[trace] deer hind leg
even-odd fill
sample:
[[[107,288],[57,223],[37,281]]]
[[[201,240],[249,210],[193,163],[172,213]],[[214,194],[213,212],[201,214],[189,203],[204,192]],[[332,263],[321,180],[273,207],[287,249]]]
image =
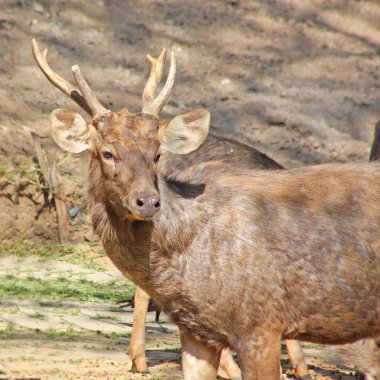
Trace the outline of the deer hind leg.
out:
[[[233,357],[231,349],[226,347],[222,351],[220,361],[220,366],[231,380],[241,380],[241,371],[239,367],[236,363]]]
[[[286,345],[289,356],[290,361],[294,369],[297,376],[305,380],[310,380],[312,379],[308,371],[308,368],[303,355],[299,341],[293,340],[286,340]],[[231,380],[241,380],[241,371],[239,367],[233,358],[230,348],[223,348],[220,361],[220,366]],[[282,378],[281,374],[279,378]]]
[[[308,380],[312,379],[309,373],[308,369],[300,344],[297,340],[285,340],[286,345],[290,361],[295,372],[297,376],[303,379]]]
[[[197,341],[186,332],[180,331],[182,354],[182,368],[184,380],[216,380],[217,372],[219,366],[220,356],[220,350],[219,352],[214,348],[208,346],[205,343]]]
[[[132,360],[132,371],[135,372],[145,373],[149,373],[147,366],[145,352],[145,329],[146,317],[150,298],[148,294],[138,287],[137,286],[135,295],[134,304],[133,322],[131,338],[129,350],[129,355]]]
[[[236,349],[238,354],[241,367],[242,375],[242,380],[279,380],[281,375],[280,357],[281,349],[281,333],[271,330],[261,328],[257,328],[253,333],[237,342]]]

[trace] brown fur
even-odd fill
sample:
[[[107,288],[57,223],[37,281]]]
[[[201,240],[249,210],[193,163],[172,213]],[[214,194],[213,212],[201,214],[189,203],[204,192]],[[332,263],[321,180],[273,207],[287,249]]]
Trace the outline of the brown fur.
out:
[[[380,341],[376,341],[372,339],[366,339],[364,340],[360,340],[352,344],[332,347],[329,347],[326,353],[326,360],[334,363],[335,364],[340,364],[353,365],[356,370],[364,374],[366,380],[380,380]]]
[[[209,134],[206,140],[200,147],[190,154],[182,155],[166,153],[160,161],[160,171],[167,173],[171,173],[179,170],[183,170],[195,164],[213,160],[218,160],[242,168],[253,169],[280,169],[282,167],[266,155],[253,148],[235,141]],[[145,321],[148,304],[146,298],[149,296],[138,287],[136,295],[136,308],[134,312],[134,321],[130,346],[129,351],[132,361],[132,367],[135,372],[145,372],[147,368],[145,356],[145,325],[141,322],[141,318]],[[291,341],[286,341],[287,348],[292,365],[299,376],[307,376],[308,370],[301,349],[297,341],[293,340]],[[220,361],[220,365],[230,378],[239,379],[242,374],[234,361],[230,350],[226,347],[222,352]],[[194,187],[190,187],[187,193],[194,193]],[[194,361],[192,365],[194,368]]]
[[[132,115],[125,109],[116,114],[106,110],[87,89],[78,67],[74,68],[75,77],[93,114],[93,127],[86,128],[81,115],[66,119],[67,110],[55,110],[52,115],[53,136],[69,151],[78,152],[88,149],[92,153],[89,195],[93,224],[110,258],[123,273],[154,298],[179,326],[184,351],[188,353],[186,365],[192,362],[194,355],[204,359],[202,365],[191,374],[184,371],[186,379],[198,379],[203,367],[208,379],[214,376],[222,347],[231,346],[238,351],[244,379],[278,380],[280,373],[279,362],[281,337],[327,343],[345,343],[380,334],[380,257],[377,233],[380,227],[380,164],[327,165],[294,170],[273,172],[241,169],[218,162],[197,165],[178,174],[158,166],[160,155],[168,152],[187,153],[197,148],[208,132],[209,112],[202,110],[180,115],[169,122],[159,124],[158,117],[142,113]],[[34,41],[34,52],[40,67],[46,66],[46,58],[38,52]],[[71,86],[60,79],[67,91]],[[166,96],[157,108],[162,108]],[[141,209],[138,201],[144,197]],[[176,65],[173,57],[171,69]]]
[[[161,211],[150,221],[121,220],[113,206],[108,204],[100,164],[94,159],[90,171],[90,197],[94,215],[93,220],[95,228],[102,236],[104,247],[116,266],[134,282],[150,294],[181,328],[209,344],[219,347],[230,344],[244,357],[243,338],[254,334],[256,329],[270,329],[285,337],[328,343],[344,343],[380,333],[380,304],[378,298],[380,287],[379,243],[376,233],[380,226],[380,197],[378,190],[380,183],[380,165],[373,164],[327,165],[276,172],[238,170],[218,163],[201,164],[175,176],[175,180],[181,183],[206,186],[204,192],[193,198],[184,198],[181,193],[170,189],[170,180],[158,175],[158,186],[161,198]]]
[[[173,154],[168,152],[163,156],[160,162],[160,172],[169,173],[186,169],[195,164],[216,160],[241,168],[252,169],[280,169],[283,167],[261,152],[251,147],[235,141],[209,134],[205,142],[196,150],[188,154],[184,155]]]

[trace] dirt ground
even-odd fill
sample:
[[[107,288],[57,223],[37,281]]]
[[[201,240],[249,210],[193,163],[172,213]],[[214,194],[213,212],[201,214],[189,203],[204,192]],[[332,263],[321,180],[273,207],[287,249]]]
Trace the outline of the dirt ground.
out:
[[[163,47],[175,52],[177,60],[177,78],[170,100],[163,113],[164,118],[192,108],[206,107],[212,114],[212,132],[254,146],[287,167],[333,161],[367,160],[374,126],[380,118],[380,4],[378,0],[220,0],[216,1],[152,0],[51,0],[0,0],[0,243],[17,245],[26,240],[43,246],[57,243],[56,211],[51,201],[53,189],[48,187],[36,162],[36,153],[29,127],[41,137],[34,137],[43,147],[48,167],[56,161],[59,173],[59,188],[68,209],[77,214],[70,222],[70,242],[95,247],[84,240],[92,240],[85,208],[87,157],[65,154],[56,147],[49,135],[49,113],[56,108],[77,108],[74,104],[48,82],[36,66],[31,53],[31,39],[36,38],[42,48],[48,48],[49,63],[59,73],[72,82],[71,65],[78,64],[105,106],[113,110],[126,107],[133,111],[141,110],[141,95],[148,73],[146,54],[158,55]],[[5,376],[34,376],[46,379],[61,378],[126,379],[140,377],[128,374],[129,360],[125,353],[129,338],[115,345],[89,328],[94,334],[82,332],[90,343],[75,339],[62,345],[59,340],[38,338],[35,334],[19,334],[0,341],[0,360],[4,366]],[[154,323],[148,326],[149,355],[153,378],[180,379],[178,343],[175,327],[170,325],[171,332],[164,333]],[[61,326],[55,314],[64,315],[73,306],[79,315],[94,312],[90,305],[56,306],[41,311],[38,302],[14,300],[1,301],[3,327],[39,329],[24,316],[41,313]],[[307,346],[308,361],[316,366],[315,377],[353,379],[343,368],[337,376],[319,357],[319,347]],[[1,255],[0,271],[23,270],[24,261],[15,265],[11,256]],[[115,274],[108,263],[104,263],[106,270]],[[108,308],[105,304],[96,304],[95,308]],[[89,322],[80,321],[81,329]],[[130,324],[130,309],[128,316],[125,323]],[[48,323],[43,329],[53,328]]]
[[[61,281],[68,279],[71,286],[78,288],[86,281],[105,286],[112,280],[124,278],[102,257],[93,253],[98,249],[94,246],[90,248],[85,244],[78,244],[76,250],[85,254],[84,260],[73,260],[72,255],[61,257],[55,255],[42,257],[38,255],[26,253],[22,257],[0,254],[0,283],[13,278],[17,279],[10,286],[24,288],[25,295],[0,300],[0,379],[119,379],[130,380],[143,379],[148,380],[181,379],[179,334],[176,326],[169,322],[165,315],[160,315],[160,323],[155,322],[155,312],[149,312],[147,320],[147,355],[150,375],[130,374],[131,361],[127,354],[133,319],[133,310],[129,307],[120,309],[115,303],[65,300],[62,295],[55,298],[33,297],[34,288],[29,284],[37,278],[42,280],[46,289],[43,293],[46,297],[56,280]],[[303,350],[314,379],[338,379],[351,380],[361,378],[352,367],[343,365],[341,358],[326,354],[323,345],[303,343]],[[285,348],[283,346],[282,363],[284,378],[294,378]],[[226,379],[221,369],[219,379]],[[0,289],[4,290],[4,285],[0,284]]]

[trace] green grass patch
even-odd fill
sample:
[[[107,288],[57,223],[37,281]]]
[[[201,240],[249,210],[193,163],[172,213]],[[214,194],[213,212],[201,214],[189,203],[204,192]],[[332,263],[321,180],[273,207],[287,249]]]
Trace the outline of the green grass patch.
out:
[[[0,329],[0,339],[13,339],[18,337],[19,335],[19,330],[14,328],[13,326],[10,326],[4,329]]]
[[[76,359],[70,359],[67,361],[71,364],[82,364],[84,360],[83,358],[78,358]]]
[[[46,300],[73,301],[104,302],[113,303],[132,297],[134,293],[135,289],[133,284],[125,278],[116,279],[103,283],[94,282],[84,279],[77,281],[63,278],[55,279],[42,279],[29,276],[26,278],[19,277],[9,274],[0,278],[0,299],[23,299]]]
[[[317,349],[321,350],[325,348],[325,345],[323,344],[314,343],[310,343],[306,342],[308,343],[302,343],[302,346],[307,347],[305,348]]]
[[[106,310],[110,312],[121,312],[121,311],[120,307],[116,306],[111,306],[106,309]]]
[[[32,318],[33,318],[41,320],[46,319],[46,316],[44,314],[37,312],[33,313],[28,315]]]
[[[118,322],[120,322],[122,319],[116,316],[106,315],[101,315],[97,314],[93,319],[105,321],[108,320],[112,320]],[[120,313],[120,310],[119,311]]]
[[[9,171],[9,167],[3,164],[0,164],[0,174],[1,176],[5,176]]]
[[[69,328],[65,330],[58,330],[51,328],[48,329],[43,331],[38,331],[38,333],[43,335],[47,338],[51,340],[66,341],[75,341],[79,339],[81,335],[81,332],[72,328]]]
[[[98,349],[103,350],[105,349],[115,351],[119,350],[118,346],[124,346],[129,344],[131,333],[105,333],[101,331],[92,331],[81,329],[75,329],[71,327],[64,329],[60,329],[50,328],[45,330],[26,328],[25,327],[17,328],[10,326],[4,329],[0,329],[0,347],[9,348],[9,343],[5,343],[5,341],[13,340],[12,346],[17,347],[25,347],[25,341],[28,340],[34,348],[44,347],[44,341],[54,342],[54,349],[68,350],[75,347],[68,342],[87,342],[83,347],[89,349]]]
[[[42,260],[52,260],[52,259],[66,262],[84,267],[89,269],[93,269],[97,271],[105,271],[106,269],[98,265],[94,264],[93,260],[96,258],[105,256],[104,250],[100,249],[97,255],[90,257],[89,254],[80,250],[74,244],[69,244],[59,245],[61,244],[43,245],[32,243],[21,238],[18,243],[6,243],[4,242],[0,243],[0,257],[9,256],[16,256],[22,258],[33,255],[38,257]]]
[[[17,328],[17,329],[12,326],[8,327],[8,328],[0,330],[0,339],[4,340],[25,339],[40,339],[47,340],[70,341],[75,341],[79,339],[81,335],[81,331],[75,330],[71,328],[64,330],[59,330],[51,328],[46,330],[23,328]]]
[[[124,338],[129,339],[130,339],[131,335],[131,333],[129,332],[121,333],[113,332],[109,333],[111,334],[104,333],[102,334],[106,337],[112,339],[110,340],[118,341]],[[122,341],[119,343],[123,343]]]

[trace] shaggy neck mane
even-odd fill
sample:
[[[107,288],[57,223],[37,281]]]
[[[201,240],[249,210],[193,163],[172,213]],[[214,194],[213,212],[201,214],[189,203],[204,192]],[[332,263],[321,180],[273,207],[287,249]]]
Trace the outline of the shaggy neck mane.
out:
[[[117,244],[137,242],[135,241],[145,237],[135,235],[144,233],[148,230],[154,229],[153,236],[149,233],[149,237],[153,239],[154,246],[161,251],[181,251],[189,244],[207,219],[206,211],[201,206],[199,201],[206,190],[205,179],[208,175],[201,164],[195,172],[197,174],[194,179],[194,170],[190,169],[180,173],[175,173],[169,176],[159,175],[158,180],[159,191],[161,199],[161,210],[155,216],[152,222],[131,221],[127,218],[122,220],[107,203],[107,196],[103,189],[103,179],[99,164],[93,160],[90,165],[89,178],[89,207],[92,214],[92,220],[95,231],[103,242],[113,242]]]

